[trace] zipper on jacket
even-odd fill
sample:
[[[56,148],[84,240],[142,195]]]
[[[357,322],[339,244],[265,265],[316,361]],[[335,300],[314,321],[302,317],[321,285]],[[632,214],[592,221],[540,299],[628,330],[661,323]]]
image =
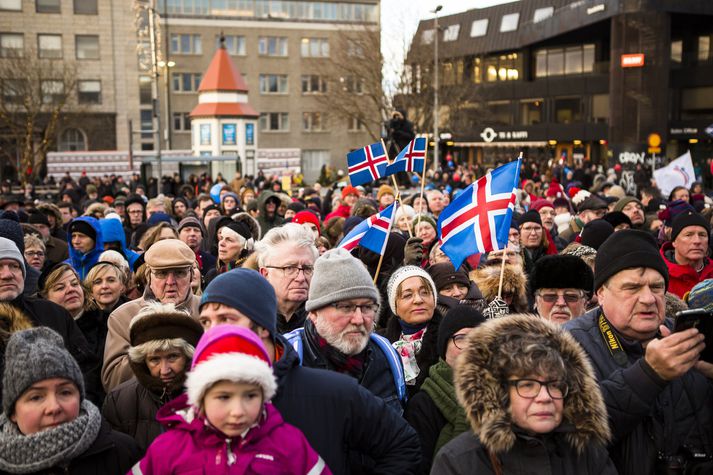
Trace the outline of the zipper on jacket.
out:
[[[234,453],[232,452],[231,447],[231,439],[226,439],[227,460],[227,465],[229,466],[233,465],[236,461],[236,457]]]

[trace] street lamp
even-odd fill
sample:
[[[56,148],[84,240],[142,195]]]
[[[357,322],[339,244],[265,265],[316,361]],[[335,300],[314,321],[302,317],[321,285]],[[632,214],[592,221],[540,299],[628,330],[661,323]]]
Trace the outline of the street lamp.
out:
[[[434,52],[434,99],[433,122],[434,148],[434,153],[433,172],[437,171],[440,162],[439,153],[439,129],[438,118],[439,100],[438,96],[439,84],[439,71],[438,48],[439,35],[438,16],[438,12],[442,10],[442,5],[438,5],[431,13],[434,13],[434,31],[435,35]]]
[[[172,146],[171,133],[171,117],[169,79],[170,73],[170,69],[176,66],[176,64],[173,60],[165,61],[161,60],[157,62],[157,66],[162,69],[164,78],[165,97],[166,115],[164,131],[164,139],[167,149],[171,150]]]

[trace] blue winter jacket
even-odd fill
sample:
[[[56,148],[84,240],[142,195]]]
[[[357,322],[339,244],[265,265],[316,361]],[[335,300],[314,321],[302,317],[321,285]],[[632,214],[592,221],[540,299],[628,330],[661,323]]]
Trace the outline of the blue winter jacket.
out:
[[[70,264],[79,275],[80,279],[84,279],[89,270],[98,260],[100,255],[104,249],[104,244],[101,227],[98,220],[92,217],[86,216],[80,216],[73,221],[84,221],[93,227],[96,232],[96,236],[94,248],[85,254],[80,253],[72,247],[71,234],[68,236],[69,258],[65,262]]]
[[[125,239],[125,232],[122,224],[120,220],[113,218],[101,219],[99,222],[101,228],[103,240],[104,243],[119,242],[121,246],[121,251],[128,262],[130,268],[133,268],[134,262],[138,259],[139,254],[127,248]]]

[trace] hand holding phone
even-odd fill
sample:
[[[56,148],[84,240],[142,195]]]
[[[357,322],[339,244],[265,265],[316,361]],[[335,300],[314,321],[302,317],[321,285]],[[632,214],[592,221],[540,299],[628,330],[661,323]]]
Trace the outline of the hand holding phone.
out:
[[[700,356],[701,360],[713,363],[713,312],[702,309],[691,309],[678,312],[675,316],[674,332],[680,332],[692,328],[697,328],[705,337],[706,348],[702,352]]]

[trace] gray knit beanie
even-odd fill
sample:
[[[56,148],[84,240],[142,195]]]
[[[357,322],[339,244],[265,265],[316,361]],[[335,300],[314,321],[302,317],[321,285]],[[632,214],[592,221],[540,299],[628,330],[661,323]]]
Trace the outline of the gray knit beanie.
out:
[[[397,290],[401,283],[408,278],[417,276],[425,279],[429,284],[431,288],[434,301],[438,293],[435,283],[429,274],[423,269],[419,267],[411,265],[406,266],[403,266],[394,271],[389,280],[387,286],[387,294],[390,308],[394,315],[396,315],[396,298]]]
[[[304,308],[308,311],[319,309],[331,304],[345,300],[359,298],[370,298],[379,304],[380,296],[365,265],[359,260],[355,258],[347,251],[341,248],[336,248],[326,252],[316,260],[314,274],[311,281],[308,299]]]
[[[39,381],[55,378],[62,378],[70,380],[76,384],[81,394],[81,401],[85,398],[84,380],[78,364],[65,348],[62,337],[52,329],[45,327],[38,327],[13,333],[8,343],[5,352],[5,367],[3,377],[3,390],[2,401],[4,414],[9,417],[14,411],[15,403],[28,388]]]
[[[17,246],[12,240],[0,236],[0,259],[11,259],[15,260],[19,263],[23,274],[24,278],[26,274],[26,270],[23,256]]]

